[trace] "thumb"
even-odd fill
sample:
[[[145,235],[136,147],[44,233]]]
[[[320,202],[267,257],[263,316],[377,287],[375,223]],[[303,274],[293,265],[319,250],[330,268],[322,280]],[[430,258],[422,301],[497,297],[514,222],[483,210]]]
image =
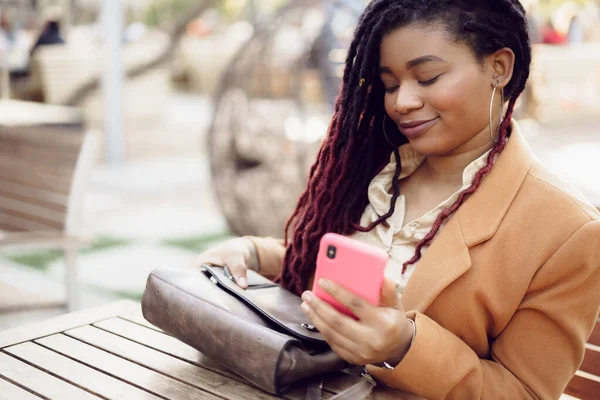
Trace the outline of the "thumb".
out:
[[[241,288],[246,289],[248,285],[247,282],[247,268],[244,263],[243,259],[239,260],[234,260],[234,261],[227,264],[236,282]]]
[[[380,302],[380,307],[392,307],[396,308],[399,303],[399,297],[396,290],[397,286],[396,282],[386,278],[383,283],[381,291]]]

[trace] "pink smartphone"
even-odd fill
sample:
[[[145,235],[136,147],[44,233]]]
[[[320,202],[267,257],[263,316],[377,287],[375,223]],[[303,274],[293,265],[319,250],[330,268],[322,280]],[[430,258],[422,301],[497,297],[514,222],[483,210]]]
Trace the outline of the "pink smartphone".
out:
[[[314,282],[312,291],[317,296],[330,304],[339,311],[356,319],[358,319],[350,310],[320,288],[318,284],[319,279],[325,278],[342,286],[374,305],[379,304],[381,290],[384,279],[384,272],[389,256],[385,251],[373,246],[347,237],[332,233],[328,233],[323,236],[320,243]]]

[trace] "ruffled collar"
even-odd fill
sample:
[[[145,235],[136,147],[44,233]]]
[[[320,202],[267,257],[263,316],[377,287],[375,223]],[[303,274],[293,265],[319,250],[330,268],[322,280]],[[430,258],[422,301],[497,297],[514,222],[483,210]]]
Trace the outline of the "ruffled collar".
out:
[[[380,173],[373,178],[368,188],[368,196],[370,204],[379,216],[386,214],[389,210],[392,197],[392,182],[396,167],[396,160],[394,154],[392,153],[388,164],[382,169]],[[426,157],[416,152],[409,143],[399,146],[399,151],[402,164],[402,169],[399,178],[401,180],[413,174],[422,164],[425,161]],[[463,188],[470,186],[477,172],[487,164],[487,160],[490,150],[467,165],[463,172]]]

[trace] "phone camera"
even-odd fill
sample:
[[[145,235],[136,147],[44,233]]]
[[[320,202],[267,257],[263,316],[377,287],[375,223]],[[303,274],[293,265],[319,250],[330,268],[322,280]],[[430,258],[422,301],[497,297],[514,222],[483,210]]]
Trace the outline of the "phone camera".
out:
[[[334,259],[336,255],[336,247],[331,245],[329,245],[327,251],[327,257],[331,259]]]

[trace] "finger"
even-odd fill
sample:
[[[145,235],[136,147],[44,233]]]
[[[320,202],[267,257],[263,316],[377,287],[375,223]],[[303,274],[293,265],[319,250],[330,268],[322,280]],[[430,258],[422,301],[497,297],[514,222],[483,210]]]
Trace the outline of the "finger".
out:
[[[359,296],[353,293],[341,286],[325,279],[320,279],[318,283],[322,289],[339,301],[343,305],[347,307],[355,315],[360,319],[368,318],[374,311],[376,307],[366,301]]]
[[[247,282],[247,267],[245,261],[242,257],[235,257],[235,258],[227,260],[226,264],[229,268],[237,284],[242,288],[246,289],[248,285]]]
[[[304,311],[310,317],[320,321],[321,327],[317,327],[323,336],[329,335],[330,331],[332,337],[342,337],[347,338],[350,342],[354,344],[362,342],[366,336],[367,329],[358,321],[340,312],[324,301],[315,296],[312,292],[307,291],[301,296],[305,303]]]
[[[397,286],[396,282],[386,278],[383,283],[381,291],[380,302],[380,307],[391,307],[396,308],[400,305],[399,296],[397,292]]]
[[[312,323],[334,351],[337,354],[348,362],[357,361],[357,351],[360,350],[360,345],[346,336],[350,333],[347,328],[345,329],[334,323],[333,324],[316,313],[305,301],[302,305],[302,309],[310,319]],[[340,318],[347,317],[333,309],[332,310],[333,312],[338,313]],[[351,337],[356,335],[350,334]]]

